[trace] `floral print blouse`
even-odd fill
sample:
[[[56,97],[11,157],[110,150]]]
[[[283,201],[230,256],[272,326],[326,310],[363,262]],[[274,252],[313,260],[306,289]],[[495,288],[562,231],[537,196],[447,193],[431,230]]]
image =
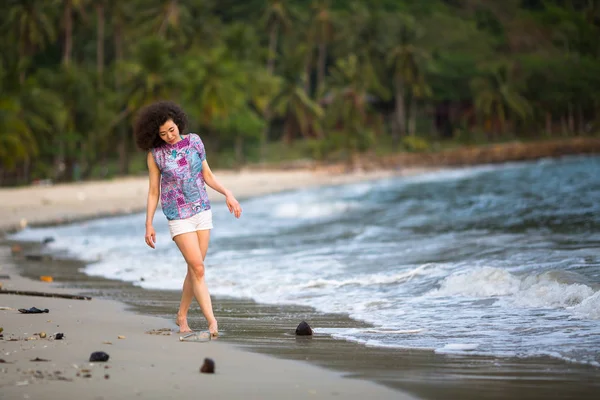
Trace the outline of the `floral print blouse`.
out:
[[[152,149],[154,159],[161,173],[161,207],[168,220],[186,219],[211,208],[202,173],[202,163],[206,158],[204,146],[198,134],[190,133],[177,143],[173,144],[166,143],[159,147]]]

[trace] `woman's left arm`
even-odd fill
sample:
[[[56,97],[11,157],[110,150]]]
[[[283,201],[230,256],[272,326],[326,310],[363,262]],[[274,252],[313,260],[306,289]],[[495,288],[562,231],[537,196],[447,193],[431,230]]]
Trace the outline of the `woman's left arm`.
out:
[[[226,188],[217,180],[208,163],[205,158],[202,162],[202,172],[204,180],[209,187],[220,193],[226,197],[226,203],[230,212],[233,213],[236,218],[240,218],[242,211],[242,209],[239,203],[231,191]]]

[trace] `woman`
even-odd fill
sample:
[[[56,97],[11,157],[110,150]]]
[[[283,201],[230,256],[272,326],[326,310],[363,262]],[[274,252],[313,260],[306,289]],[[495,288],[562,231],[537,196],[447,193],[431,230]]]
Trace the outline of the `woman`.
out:
[[[149,173],[149,188],[147,202],[145,241],[150,248],[155,248],[156,236],[152,223],[160,195],[162,209],[167,219],[171,237],[181,252],[187,264],[187,272],[183,285],[183,290],[176,322],[182,332],[191,332],[186,318],[193,296],[198,302],[203,314],[207,321],[210,335],[218,336],[218,324],[214,316],[209,292],[205,280],[205,270],[204,261],[207,252],[212,224],[212,212],[206,189],[205,184],[224,195],[230,212],[238,219],[242,212],[241,206],[232,193],[220,183],[212,172],[206,159],[204,146],[199,136],[193,133],[183,136],[187,123],[187,118],[184,112],[177,104],[165,101],[149,105],[140,111],[134,127],[136,142],[139,148],[147,152],[147,162]]]

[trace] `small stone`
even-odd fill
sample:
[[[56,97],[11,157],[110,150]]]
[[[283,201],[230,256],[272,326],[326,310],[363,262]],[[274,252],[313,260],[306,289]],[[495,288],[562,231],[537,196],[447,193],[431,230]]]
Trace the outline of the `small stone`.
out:
[[[120,336],[119,334],[118,339],[126,339],[126,337],[121,335]]]
[[[105,374],[104,377],[107,381],[110,377],[108,374]]]
[[[106,353],[101,351],[97,352],[93,352],[90,356],[89,361],[92,362],[104,362],[108,361],[109,357],[110,356]]]
[[[200,371],[202,373],[214,373],[215,371],[215,362],[211,359],[209,358],[205,358],[204,360],[204,364],[201,366]]]
[[[39,334],[40,338],[46,338],[47,336],[48,335],[44,332],[40,332]]]
[[[297,326],[295,333],[299,336],[309,336],[313,334],[312,328],[310,326],[307,322],[303,321]]]
[[[62,340],[64,338],[64,334],[62,333],[56,333],[55,338],[55,340]]]

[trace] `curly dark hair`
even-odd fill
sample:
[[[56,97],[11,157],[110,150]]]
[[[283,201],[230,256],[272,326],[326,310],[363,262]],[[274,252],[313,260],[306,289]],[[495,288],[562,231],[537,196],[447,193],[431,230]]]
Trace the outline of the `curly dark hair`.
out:
[[[180,106],[173,102],[169,101],[159,101],[143,108],[139,111],[134,124],[134,133],[137,146],[142,150],[147,151],[160,146],[165,142],[159,137],[159,128],[169,120],[171,119],[177,126],[181,135],[184,134],[188,123],[186,114]]]

